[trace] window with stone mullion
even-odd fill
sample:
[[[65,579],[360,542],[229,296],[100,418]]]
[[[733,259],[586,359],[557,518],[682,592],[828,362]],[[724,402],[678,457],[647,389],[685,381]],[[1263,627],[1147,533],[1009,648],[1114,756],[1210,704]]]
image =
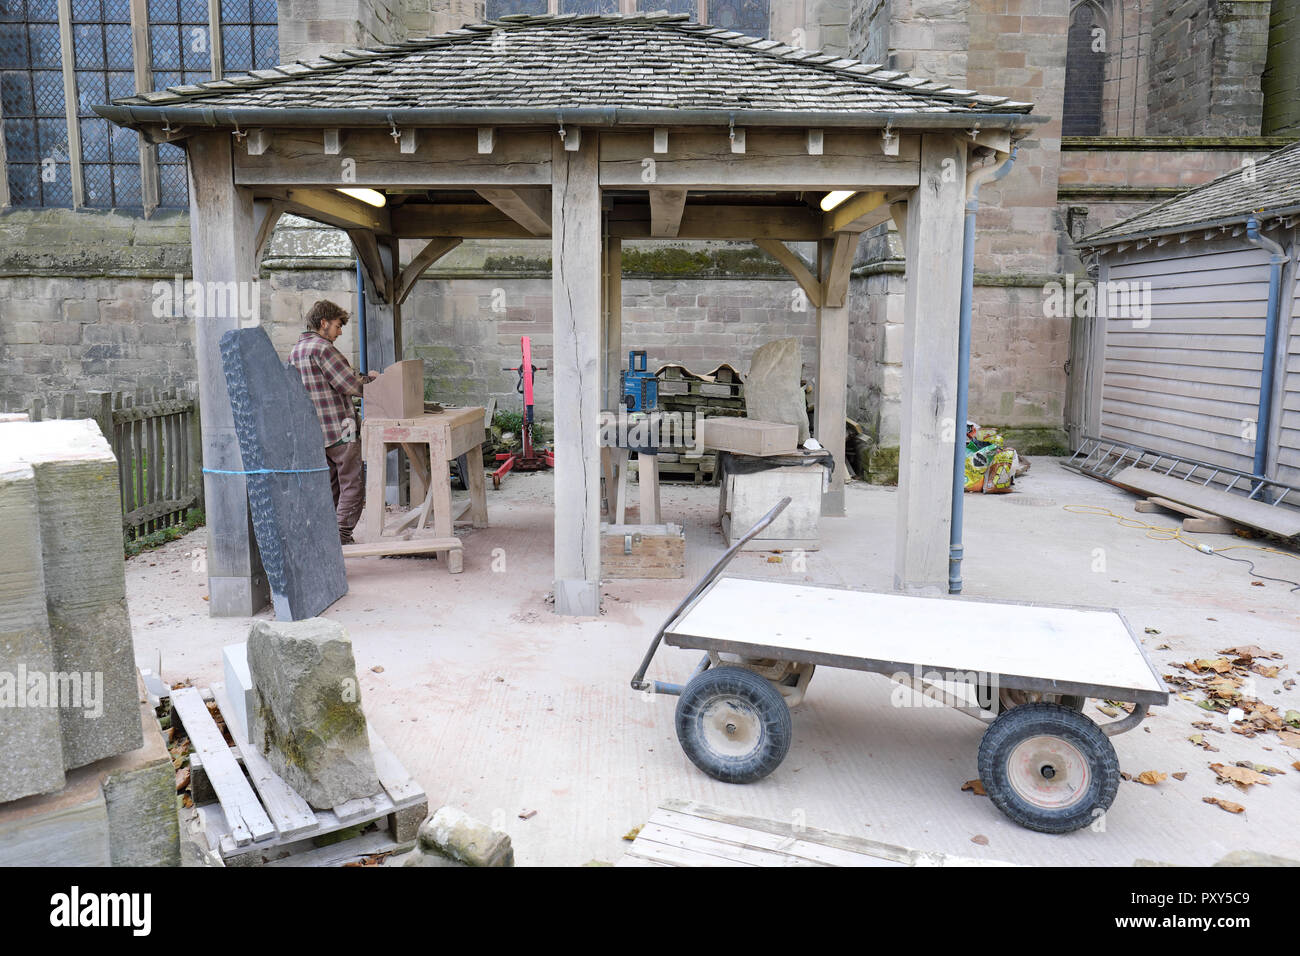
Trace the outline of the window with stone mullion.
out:
[[[110,123],[94,114],[93,106],[134,94],[133,54],[129,0],[71,0],[74,74],[78,100],[77,107],[84,203],[91,208],[142,208],[143,202],[137,133]]]
[[[62,73],[61,48],[56,0],[0,0],[0,103],[3,107],[6,168],[11,204],[19,207],[72,206],[71,167]]]

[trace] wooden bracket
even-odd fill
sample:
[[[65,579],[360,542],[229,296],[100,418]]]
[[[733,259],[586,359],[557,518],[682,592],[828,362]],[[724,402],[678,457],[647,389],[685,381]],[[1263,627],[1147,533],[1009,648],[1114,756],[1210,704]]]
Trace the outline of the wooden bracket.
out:
[[[460,245],[463,240],[457,237],[433,238],[424,248],[400,273],[397,280],[396,304],[400,306],[406,299],[422,274],[436,261]]]

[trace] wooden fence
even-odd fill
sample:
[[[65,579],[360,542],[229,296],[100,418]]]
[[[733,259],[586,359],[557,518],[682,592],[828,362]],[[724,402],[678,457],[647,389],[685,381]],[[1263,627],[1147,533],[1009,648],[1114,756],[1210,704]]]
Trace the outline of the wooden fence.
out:
[[[96,391],[80,394],[65,394],[54,400],[34,399],[28,412],[32,420],[94,418],[109,441],[118,462],[124,533],[127,541],[183,522],[187,511],[203,504],[202,460],[197,399],[172,390],[141,389],[133,393]]]

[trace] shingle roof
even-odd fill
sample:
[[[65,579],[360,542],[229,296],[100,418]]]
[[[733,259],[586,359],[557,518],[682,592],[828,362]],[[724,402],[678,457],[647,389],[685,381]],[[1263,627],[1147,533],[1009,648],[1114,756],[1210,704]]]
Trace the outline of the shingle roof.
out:
[[[514,16],[464,27],[439,36],[405,41],[368,50],[348,49],[309,61],[113,101],[118,106],[392,111],[426,108],[478,110],[642,109],[920,114],[1028,113],[1033,105],[914,78],[885,68],[690,22],[682,15],[653,14],[638,16]],[[101,108],[101,113],[121,122],[126,111]]]
[[[1250,214],[1258,214],[1261,219],[1272,218],[1269,213],[1295,214],[1300,208],[1300,142],[1271,153],[1253,164],[1232,171],[1206,184],[1196,187],[1133,216],[1082,238],[1075,245],[1084,248],[1149,236],[1175,234],[1209,226],[1244,221]]]

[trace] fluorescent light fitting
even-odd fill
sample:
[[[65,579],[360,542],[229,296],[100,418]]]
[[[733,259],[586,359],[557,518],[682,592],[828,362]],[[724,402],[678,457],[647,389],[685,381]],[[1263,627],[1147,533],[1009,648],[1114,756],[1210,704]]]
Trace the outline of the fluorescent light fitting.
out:
[[[830,211],[837,207],[850,197],[855,194],[854,191],[830,191],[821,199],[820,208],[824,211]]]
[[[387,204],[385,195],[373,189],[367,188],[337,188],[336,191],[376,207],[383,207]]]

